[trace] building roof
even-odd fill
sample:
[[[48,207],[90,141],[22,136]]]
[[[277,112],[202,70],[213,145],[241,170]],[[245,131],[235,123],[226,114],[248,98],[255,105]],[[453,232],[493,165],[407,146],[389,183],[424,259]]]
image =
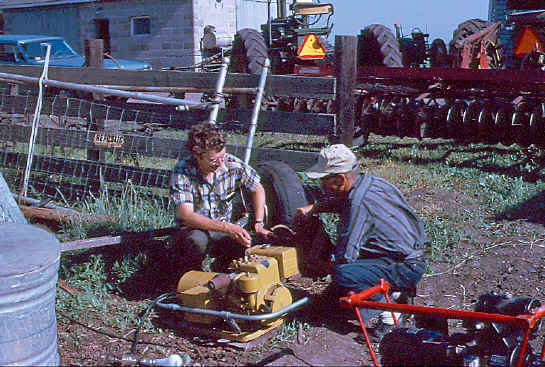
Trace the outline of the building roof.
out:
[[[46,6],[59,5],[81,3],[94,2],[97,0],[37,0],[39,1],[33,0],[4,0],[0,2],[0,9],[9,9],[22,8],[35,7]]]

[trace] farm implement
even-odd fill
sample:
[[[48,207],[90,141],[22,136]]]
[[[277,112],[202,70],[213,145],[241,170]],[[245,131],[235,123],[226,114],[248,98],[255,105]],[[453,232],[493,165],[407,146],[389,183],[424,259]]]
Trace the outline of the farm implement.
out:
[[[545,147],[544,96],[545,71],[458,69],[398,68],[375,67],[359,68],[358,80],[359,84],[356,108],[356,130],[366,137],[370,132],[380,135],[387,135],[405,137],[454,139],[465,142],[479,142],[493,144],[500,142],[507,146],[516,143],[523,147],[527,147],[533,144],[540,148]]]
[[[542,318],[545,314],[545,306],[535,299],[505,295],[482,294],[479,298],[472,312],[435,307],[391,303],[388,294],[391,288],[388,282],[381,280],[377,285],[358,293],[352,293],[340,299],[340,306],[355,311],[375,366],[379,365],[363,320],[358,308],[392,311],[395,322],[399,326],[394,312],[415,315],[416,328],[395,327],[382,338],[379,347],[382,366],[472,366],[533,367],[545,366],[545,341],[540,355],[533,350],[530,341],[535,339],[541,328]],[[447,319],[462,320],[466,333],[449,333]],[[375,302],[368,299],[380,294],[386,298],[386,302]]]

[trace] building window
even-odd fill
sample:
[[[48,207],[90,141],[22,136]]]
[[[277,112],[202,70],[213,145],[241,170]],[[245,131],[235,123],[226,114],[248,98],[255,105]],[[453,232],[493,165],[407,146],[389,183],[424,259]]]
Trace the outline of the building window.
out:
[[[131,36],[147,36],[151,34],[151,20],[149,16],[142,16],[138,17],[132,17],[131,20]]]

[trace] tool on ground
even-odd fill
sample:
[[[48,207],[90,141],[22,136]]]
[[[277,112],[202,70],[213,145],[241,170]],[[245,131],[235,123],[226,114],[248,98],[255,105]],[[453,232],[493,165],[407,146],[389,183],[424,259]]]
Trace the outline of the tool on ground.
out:
[[[529,342],[537,336],[542,324],[541,319],[545,314],[545,307],[538,301],[531,298],[486,294],[481,295],[473,311],[456,310],[436,307],[389,303],[390,284],[382,279],[377,285],[358,293],[352,293],[340,299],[340,306],[344,308],[352,308],[355,312],[360,324],[375,366],[379,366],[365,326],[358,308],[368,308],[416,315],[416,328],[408,328],[396,327],[384,336],[379,345],[382,366],[475,366],[534,367],[545,366],[543,359],[545,355],[545,341],[540,355],[535,352]],[[465,333],[454,333],[449,335],[447,319],[464,320]],[[367,300],[380,293],[385,296],[387,302],[376,302]]]
[[[185,321],[195,326],[195,330],[210,335],[242,342],[250,341],[283,324],[283,316],[307,303],[309,298],[304,298],[294,302],[289,289],[282,283],[282,279],[287,278],[299,272],[295,247],[271,246],[266,244],[253,246],[247,250],[245,256],[233,261],[227,272],[223,273],[196,271],[186,272],[179,280],[176,293],[178,304],[157,302],[157,306],[174,311],[181,311]]]

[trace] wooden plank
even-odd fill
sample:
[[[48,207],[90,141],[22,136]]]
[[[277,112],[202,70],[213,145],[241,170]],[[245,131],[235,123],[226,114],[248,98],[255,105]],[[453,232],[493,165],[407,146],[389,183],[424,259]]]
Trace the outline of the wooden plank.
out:
[[[123,128],[131,129],[131,123],[157,124],[180,129],[188,129],[193,125],[201,122],[207,119],[209,113],[205,111],[192,111],[184,112],[176,111],[175,106],[145,103],[130,103],[113,106],[106,104],[94,104],[87,100],[47,97],[42,100],[42,115],[53,115],[59,118],[73,117],[85,119],[106,119],[112,121],[121,119],[128,122]],[[257,130],[261,131],[313,135],[332,135],[335,130],[335,115],[328,114],[275,111],[260,111]],[[234,130],[248,132],[252,111],[239,109],[220,109],[218,120],[225,130]],[[4,96],[0,101],[0,111],[25,114],[35,110],[36,98],[25,96]]]
[[[350,147],[353,143],[355,119],[355,102],[354,93],[356,77],[356,57],[357,41],[355,36],[343,36],[337,35],[335,38],[336,74],[338,82],[337,87],[337,118],[339,122],[340,132],[340,142]]]
[[[166,70],[156,71],[137,71],[112,69],[50,67],[48,71],[48,78],[53,80],[83,84],[100,85],[105,85],[163,87],[201,87],[205,89],[214,89],[219,73],[187,72]],[[265,91],[267,95],[331,99],[335,99],[336,81],[331,77],[319,77],[272,75],[267,78]],[[224,88],[254,88],[258,85],[259,75],[228,73]],[[0,65],[0,72],[36,77],[41,77],[42,68],[38,66]]]
[[[178,227],[170,227],[168,228],[157,229],[153,230],[140,232],[129,232],[116,236],[108,236],[98,237],[61,243],[61,252],[68,251],[113,245],[138,241],[150,240],[156,237],[163,237],[168,236],[179,230]]]

